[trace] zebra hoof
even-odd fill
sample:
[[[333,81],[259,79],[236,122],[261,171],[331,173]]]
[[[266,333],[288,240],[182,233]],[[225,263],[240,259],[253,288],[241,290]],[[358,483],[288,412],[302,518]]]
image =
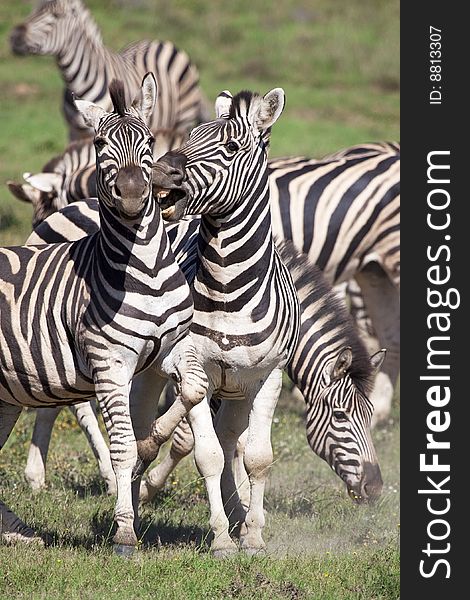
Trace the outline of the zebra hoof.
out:
[[[114,553],[121,557],[128,559],[132,557],[134,553],[136,548],[135,546],[120,544],[114,544]]]
[[[212,550],[212,556],[217,559],[226,559],[237,554],[238,552],[238,548],[236,547],[230,547],[228,548],[224,548],[216,549]]]
[[[246,547],[242,547],[242,550],[246,555],[251,557],[256,556],[265,556],[266,554],[266,548]]]

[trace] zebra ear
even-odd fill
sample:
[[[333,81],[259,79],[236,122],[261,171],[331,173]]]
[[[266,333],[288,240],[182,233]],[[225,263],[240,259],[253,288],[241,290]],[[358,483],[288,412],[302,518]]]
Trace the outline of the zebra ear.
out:
[[[372,366],[374,374],[375,373],[377,373],[380,369],[385,359],[386,355],[386,349],[381,349],[370,357],[371,366]]]
[[[216,100],[215,105],[216,118],[218,119],[223,118],[228,119],[229,115],[233,97],[230,91],[225,90],[219,94]]]
[[[285,94],[283,88],[274,88],[263,97],[257,111],[254,122],[255,122],[259,130],[265,130],[271,127],[277,120],[283,111],[285,104]]]
[[[38,202],[40,198],[40,194],[39,190],[35,189],[31,186],[27,184],[20,184],[13,181],[8,181],[6,182],[10,192],[18,199],[24,202],[30,203],[34,205]]]
[[[62,176],[57,173],[42,172],[37,174],[24,173],[23,177],[28,184],[39,191],[46,192],[60,191],[62,184]]]
[[[340,351],[334,364],[330,369],[330,382],[337,380],[345,376],[347,372],[350,368],[352,363],[353,356],[351,347],[343,347]]]
[[[83,100],[74,99],[75,106],[79,112],[82,116],[86,125],[90,127],[93,127],[96,131],[98,127],[100,119],[107,114],[105,110],[100,106],[91,102]]]
[[[141,88],[131,106],[139,113],[146,124],[148,125],[156,103],[157,97],[157,85],[155,77],[152,72],[148,72],[143,78]]]

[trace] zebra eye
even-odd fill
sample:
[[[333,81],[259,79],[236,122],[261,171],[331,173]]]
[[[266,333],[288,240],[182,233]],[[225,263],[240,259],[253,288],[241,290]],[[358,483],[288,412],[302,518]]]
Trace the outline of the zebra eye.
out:
[[[155,137],[151,136],[150,135],[148,141],[150,146],[153,147],[155,143]]]
[[[333,412],[334,418],[339,421],[343,421],[347,420],[347,417],[345,412],[340,410],[336,410],[334,411]]]
[[[239,148],[239,147],[238,143],[233,140],[229,140],[225,145],[227,149],[231,152],[236,152]]]
[[[97,150],[101,150],[106,146],[107,142],[105,138],[101,137],[96,137],[94,141],[95,147]]]

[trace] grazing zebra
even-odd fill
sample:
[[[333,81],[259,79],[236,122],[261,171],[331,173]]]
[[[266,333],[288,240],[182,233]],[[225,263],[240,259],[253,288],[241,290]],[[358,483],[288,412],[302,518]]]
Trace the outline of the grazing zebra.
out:
[[[171,42],[141,41],[133,44],[116,54],[105,47],[98,26],[81,0],[46,0],[22,23],[13,29],[10,39],[12,51],[18,55],[50,55],[55,57],[65,85],[63,108],[71,140],[92,135],[93,131],[86,125],[73,103],[73,96],[96,103],[108,110],[111,106],[108,91],[109,82],[114,78],[123,80],[125,88],[126,101],[129,105],[139,88],[142,77],[149,71],[153,72],[157,80],[159,95],[159,103],[150,123],[150,129],[155,133],[160,129],[188,131],[195,125],[205,119],[204,101],[200,91],[198,73],[185,52],[178,50]]]
[[[109,113],[99,106],[86,101],[77,101],[77,107],[96,132],[97,182],[101,228],[94,234],[72,243],[4,248],[0,250],[0,310],[2,317],[0,329],[0,449],[4,445],[24,406],[40,407],[67,405],[97,397],[110,441],[110,451],[117,487],[115,518],[117,529],[114,540],[118,552],[128,553],[136,544],[131,484],[133,470],[138,477],[140,465],[155,457],[161,443],[167,439],[183,416],[205,396],[207,380],[189,336],[193,305],[189,287],[174,258],[151,188],[153,135],[147,125],[156,101],[157,90],[154,77],[150,72],[143,80],[141,90],[132,107],[126,108],[123,83],[113,80],[110,90],[114,111]],[[151,366],[161,377],[172,378],[178,385],[177,400],[165,416],[155,422],[155,404],[147,399],[128,399],[132,377]],[[167,165],[166,179],[179,186],[183,175],[180,160]],[[20,527],[24,531],[22,522],[13,520],[10,515],[6,522]],[[1,533],[15,533],[4,529],[4,522]]]

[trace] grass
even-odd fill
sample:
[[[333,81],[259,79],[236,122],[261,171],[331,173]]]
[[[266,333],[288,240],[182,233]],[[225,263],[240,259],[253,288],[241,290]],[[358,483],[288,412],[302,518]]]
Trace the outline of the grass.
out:
[[[343,485],[323,461],[314,458],[305,440],[302,407],[286,396],[278,409],[272,437],[276,457],[266,494],[268,556],[249,559],[241,555],[226,561],[215,561],[207,551],[208,515],[203,483],[188,459],[151,506],[143,511],[144,536],[141,549],[131,561],[120,560],[111,553],[110,540],[114,500],[105,496],[91,452],[68,411],[63,411],[53,435],[48,466],[48,489],[33,496],[22,478],[33,415],[25,412],[0,457],[0,497],[42,533],[51,535],[52,545],[44,549],[0,547],[0,598],[66,598],[239,599],[395,599],[399,597],[399,427],[397,407],[393,420],[374,434],[385,483],[383,496],[375,507],[357,507],[347,498]],[[211,102],[220,90],[256,89],[262,92],[281,85],[286,90],[287,106],[273,132],[271,156],[302,154],[320,156],[358,142],[399,139],[399,0],[282,0],[239,0],[233,3],[198,0],[87,0],[108,46],[116,50],[139,38],[170,39],[188,52],[200,71],[202,88]],[[62,81],[51,57],[12,57],[8,43],[9,30],[31,12],[30,0],[4,0],[0,5],[0,101],[2,125],[0,140],[0,245],[21,244],[30,232],[31,209],[11,197],[4,183],[9,179],[20,179],[23,171],[36,171],[65,147],[67,135],[61,112]]]
[[[151,505],[143,509],[141,547],[131,561],[120,560],[113,555],[111,545],[114,498],[105,497],[93,456],[70,413],[63,411],[53,434],[48,465],[48,489],[33,495],[24,482],[22,472],[25,464],[33,413],[25,412],[0,457],[0,496],[28,522],[51,537],[52,545],[44,549],[0,547],[0,598],[116,598],[197,599],[201,598],[358,599],[395,599],[399,597],[399,496],[398,447],[399,425],[397,415],[374,433],[385,485],[382,499],[374,506],[355,506],[347,496],[343,484],[323,462],[313,455],[306,442],[302,405],[285,392],[279,405],[273,431],[274,462],[266,494],[267,523],[265,533],[269,554],[251,559],[241,554],[226,561],[213,560],[208,550],[208,512],[203,483],[189,458],[183,463]]]

